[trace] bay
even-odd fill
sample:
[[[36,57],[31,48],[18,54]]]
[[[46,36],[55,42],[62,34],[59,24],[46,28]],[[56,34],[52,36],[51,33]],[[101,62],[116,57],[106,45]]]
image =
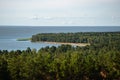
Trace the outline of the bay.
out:
[[[42,43],[33,43],[29,41],[17,41],[18,38],[29,38],[33,35],[39,33],[56,33],[65,32],[63,33],[72,32],[111,32],[120,31],[120,27],[118,26],[119,27],[113,26],[93,26],[95,27],[89,26],[0,26],[0,50],[24,50],[28,47],[29,47],[33,49],[34,48],[38,50],[39,49],[46,46],[59,46],[56,44],[52,44],[44,43],[40,42]]]

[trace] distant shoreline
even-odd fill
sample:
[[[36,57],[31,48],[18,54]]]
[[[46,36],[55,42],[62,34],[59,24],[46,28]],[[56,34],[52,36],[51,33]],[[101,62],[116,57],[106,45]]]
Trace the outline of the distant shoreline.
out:
[[[43,41],[39,41],[41,42],[51,44],[57,44],[66,45],[79,46],[83,46],[83,47],[91,44],[89,43],[75,43],[63,42],[53,42]]]
[[[39,42],[51,44],[55,44],[66,45],[79,46],[83,46],[83,47],[91,44],[89,43],[76,43],[64,42],[55,42],[43,41],[36,41]],[[18,39],[16,40],[18,41],[31,41],[31,38],[20,38]]]

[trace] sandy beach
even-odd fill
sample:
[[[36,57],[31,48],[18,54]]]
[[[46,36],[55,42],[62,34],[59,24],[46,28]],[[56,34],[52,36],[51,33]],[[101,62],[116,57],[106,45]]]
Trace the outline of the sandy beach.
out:
[[[63,45],[61,44],[66,45],[79,46],[86,46],[91,44],[87,43],[73,43],[61,42],[45,42],[43,43],[54,44],[60,44]]]

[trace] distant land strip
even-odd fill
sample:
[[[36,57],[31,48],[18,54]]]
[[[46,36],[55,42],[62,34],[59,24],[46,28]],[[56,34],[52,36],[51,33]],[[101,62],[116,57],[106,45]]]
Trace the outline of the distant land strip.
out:
[[[27,41],[31,40],[31,38],[18,38],[17,41]]]

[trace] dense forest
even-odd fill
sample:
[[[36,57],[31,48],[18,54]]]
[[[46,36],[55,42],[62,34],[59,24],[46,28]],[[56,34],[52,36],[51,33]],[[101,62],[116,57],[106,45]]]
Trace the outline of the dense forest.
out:
[[[38,50],[29,48],[29,47],[25,50],[18,50],[14,51],[0,50],[0,80],[119,80],[120,78],[120,32],[89,32],[83,33],[79,32],[81,33],[45,33],[34,35],[32,37],[32,42],[42,41],[46,41],[65,42],[84,43],[88,43],[92,44],[84,47],[83,47],[67,45],[62,45],[57,47],[53,46],[51,47],[47,46]]]
[[[97,43],[102,43],[103,42],[104,44],[104,39],[108,44],[110,40],[111,41],[110,39],[115,40],[119,39],[120,33],[120,32],[78,32],[76,33],[42,33],[34,35],[32,37],[31,41],[34,42],[41,41],[56,42],[64,42],[79,43],[92,43],[90,44]]]

